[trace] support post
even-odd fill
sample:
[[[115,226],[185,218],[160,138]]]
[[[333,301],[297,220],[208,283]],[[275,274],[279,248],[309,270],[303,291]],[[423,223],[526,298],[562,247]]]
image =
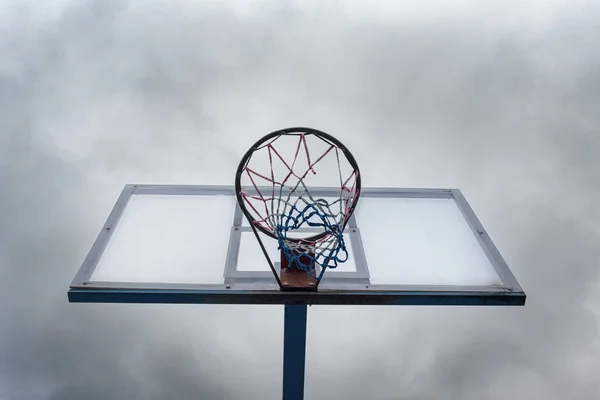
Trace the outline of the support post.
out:
[[[285,305],[284,318],[283,381],[283,400],[303,400],[304,396],[305,362],[306,348],[307,309],[307,305]]]

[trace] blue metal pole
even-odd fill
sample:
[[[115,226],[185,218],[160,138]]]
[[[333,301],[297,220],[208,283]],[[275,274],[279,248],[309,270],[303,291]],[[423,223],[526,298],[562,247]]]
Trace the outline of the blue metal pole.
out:
[[[306,347],[307,305],[285,305],[284,318],[284,346],[283,369],[283,400],[303,400],[304,396],[305,363]]]

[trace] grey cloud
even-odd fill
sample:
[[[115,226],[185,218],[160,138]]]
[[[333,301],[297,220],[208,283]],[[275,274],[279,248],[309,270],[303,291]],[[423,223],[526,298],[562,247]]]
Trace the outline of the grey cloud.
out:
[[[383,25],[373,18],[353,19],[342,14],[336,5],[301,12],[292,2],[269,4],[255,13],[240,17],[226,6],[187,7],[173,3],[89,2],[65,6],[58,19],[45,18],[43,11],[21,9],[9,26],[11,35],[0,39],[3,56],[0,65],[1,237],[0,253],[3,305],[0,309],[0,397],[53,399],[188,398],[224,399],[278,397],[281,383],[281,313],[270,308],[104,306],[67,304],[65,290],[124,182],[228,183],[244,150],[264,133],[287,126],[306,125],[331,132],[352,148],[369,185],[461,187],[528,293],[528,305],[523,309],[390,309],[310,308],[307,398],[380,398],[461,399],[519,397],[590,399],[600,394],[592,372],[597,330],[598,232],[596,228],[600,141],[598,134],[598,58],[592,38],[598,36],[597,5],[580,12],[575,8],[542,30],[493,27],[448,19]]]

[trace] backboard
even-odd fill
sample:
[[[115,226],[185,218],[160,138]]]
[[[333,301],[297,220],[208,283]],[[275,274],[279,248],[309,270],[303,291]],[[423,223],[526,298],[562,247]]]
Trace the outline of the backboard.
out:
[[[239,205],[232,186],[126,185],[70,287],[68,295],[70,302],[270,304],[443,305],[524,305],[526,296],[459,189],[362,188],[361,197],[343,233],[349,248],[349,260],[334,269],[328,269],[316,292],[281,291]],[[337,195],[332,188],[318,187],[310,190],[317,196],[325,198]],[[277,240],[263,240],[272,259],[278,260]]]

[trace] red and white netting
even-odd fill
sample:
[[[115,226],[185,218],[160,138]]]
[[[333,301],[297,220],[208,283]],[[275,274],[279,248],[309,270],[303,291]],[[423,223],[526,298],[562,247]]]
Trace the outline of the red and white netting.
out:
[[[342,232],[353,210],[360,191],[359,172],[354,160],[348,158],[342,145],[329,138],[310,132],[285,132],[256,145],[252,150],[247,162],[241,168],[239,177],[241,186],[240,195],[252,223],[263,232],[279,240],[279,247],[291,255],[300,252],[323,267],[335,268],[338,262],[346,261],[347,255]]]

